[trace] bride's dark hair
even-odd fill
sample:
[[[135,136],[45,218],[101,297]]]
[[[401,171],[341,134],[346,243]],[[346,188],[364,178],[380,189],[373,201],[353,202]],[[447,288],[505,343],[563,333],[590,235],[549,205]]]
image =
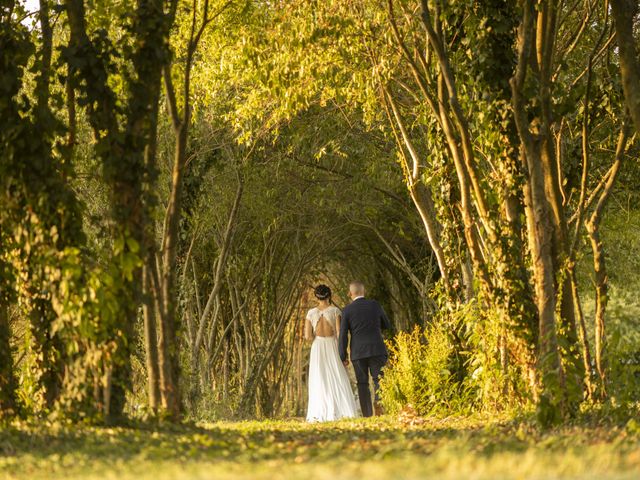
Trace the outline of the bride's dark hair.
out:
[[[319,300],[331,300],[331,296],[332,294],[331,289],[326,285],[322,284],[315,287],[314,292],[315,297]]]

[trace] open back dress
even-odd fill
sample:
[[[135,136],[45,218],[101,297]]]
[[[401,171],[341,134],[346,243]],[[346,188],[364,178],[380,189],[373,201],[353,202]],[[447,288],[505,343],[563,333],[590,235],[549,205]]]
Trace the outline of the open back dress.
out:
[[[337,342],[337,320],[341,312],[337,307],[331,306],[321,310],[314,308],[309,311],[306,318],[311,323],[315,337],[311,346],[309,373],[309,396],[307,416],[307,422],[320,422],[336,420],[343,418],[352,418],[356,416],[356,406],[354,396],[346,369],[339,357]],[[315,334],[320,322],[327,322],[332,328],[333,336],[319,336]]]

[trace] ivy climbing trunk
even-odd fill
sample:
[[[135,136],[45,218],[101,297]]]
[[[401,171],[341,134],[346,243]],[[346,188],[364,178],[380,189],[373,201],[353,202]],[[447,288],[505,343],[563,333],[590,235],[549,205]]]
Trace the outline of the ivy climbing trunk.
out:
[[[518,39],[518,60],[515,74],[511,80],[514,117],[521,142],[520,150],[526,171],[524,187],[525,211],[527,219],[529,247],[533,267],[539,331],[538,352],[538,367],[541,384],[541,393],[538,412],[542,424],[551,424],[572,413],[582,397],[582,386],[583,374],[578,373],[582,367],[579,355],[575,355],[577,341],[573,316],[573,298],[568,275],[561,275],[563,266],[561,260],[564,249],[566,226],[558,195],[557,173],[552,163],[553,155],[551,134],[550,87],[552,48],[555,37],[555,6],[553,2],[546,2],[537,6],[533,0],[524,0]],[[532,107],[524,94],[525,85],[528,81],[536,86],[537,108]],[[559,333],[556,324],[556,312],[558,308],[561,319]],[[563,341],[562,350],[568,354],[563,363],[560,341]],[[568,299],[572,300],[570,308],[566,305]],[[531,109],[536,114],[532,119]]]
[[[573,292],[568,267],[568,260],[570,256],[568,233],[559,171],[555,151],[555,145],[552,129],[554,118],[551,93],[552,87],[554,46],[557,34],[557,16],[558,2],[554,0],[540,2],[536,15],[536,30],[535,55],[537,66],[537,83],[540,106],[537,119],[539,123],[540,157],[544,178],[545,196],[549,206],[549,212],[552,223],[551,251],[557,301],[559,310],[558,335],[560,357],[567,380],[564,386],[567,399],[566,405],[575,408],[582,398],[582,384],[584,377],[584,367],[579,349],[574,348],[578,341],[575,317]]]
[[[39,14],[42,36],[40,48],[35,48],[28,31],[13,11],[14,2],[4,3],[0,12],[2,23],[1,63],[8,67],[3,69],[0,80],[2,98],[8,99],[0,105],[2,162],[3,200],[2,230],[10,236],[14,248],[3,252],[15,269],[14,288],[23,314],[28,318],[30,334],[27,354],[32,360],[29,374],[35,386],[34,401],[38,408],[49,410],[53,408],[61,389],[64,372],[63,361],[64,349],[51,327],[56,317],[51,303],[58,281],[49,271],[58,267],[59,257],[67,246],[83,243],[78,205],[74,193],[64,179],[70,167],[61,161],[55,147],[55,137],[61,130],[49,107],[51,67],[52,35],[47,2],[43,1]],[[34,102],[27,101],[20,94],[26,83],[23,76],[31,55],[36,53],[32,71],[35,75]],[[36,139],[32,132],[38,132]]]
[[[88,34],[84,2],[80,0],[66,0],[66,6],[71,34],[67,56],[67,63],[74,82],[73,89],[83,92],[88,118],[96,139],[96,152],[102,161],[103,177],[109,187],[111,206],[111,231],[114,242],[113,259],[120,273],[121,302],[119,306],[121,323],[114,328],[118,350],[113,366],[110,405],[105,413],[109,417],[121,416],[124,407],[126,391],[131,387],[129,350],[142,293],[142,262],[147,244],[145,186],[153,161],[148,158],[149,150],[155,155],[155,148],[148,148],[155,140],[157,117],[162,68],[169,60],[168,35],[175,14],[176,2],[169,2],[169,14],[165,14],[165,2],[161,0],[138,0],[133,21],[134,47],[127,56],[135,74],[128,84],[127,98],[123,108],[119,106],[109,80],[113,67],[103,46],[93,41]],[[122,129],[118,118],[122,113],[126,118]]]

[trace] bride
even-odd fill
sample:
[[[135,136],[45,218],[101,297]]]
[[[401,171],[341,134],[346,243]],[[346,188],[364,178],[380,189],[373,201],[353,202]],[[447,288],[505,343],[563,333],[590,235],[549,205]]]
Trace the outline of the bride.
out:
[[[307,416],[307,422],[319,422],[335,420],[342,418],[352,418],[356,416],[356,405],[347,372],[339,357],[337,342],[337,334],[340,330],[341,310],[331,304],[331,289],[325,285],[319,285],[314,292],[315,296],[318,300],[318,306],[307,313],[305,327],[305,336],[307,340],[313,340],[310,356],[309,379],[309,396]]]

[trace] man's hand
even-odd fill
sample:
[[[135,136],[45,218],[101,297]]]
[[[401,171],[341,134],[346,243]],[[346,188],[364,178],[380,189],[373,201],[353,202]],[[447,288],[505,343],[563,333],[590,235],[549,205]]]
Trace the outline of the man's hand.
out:
[[[345,367],[348,367],[349,365],[349,360],[347,359],[342,362]]]

